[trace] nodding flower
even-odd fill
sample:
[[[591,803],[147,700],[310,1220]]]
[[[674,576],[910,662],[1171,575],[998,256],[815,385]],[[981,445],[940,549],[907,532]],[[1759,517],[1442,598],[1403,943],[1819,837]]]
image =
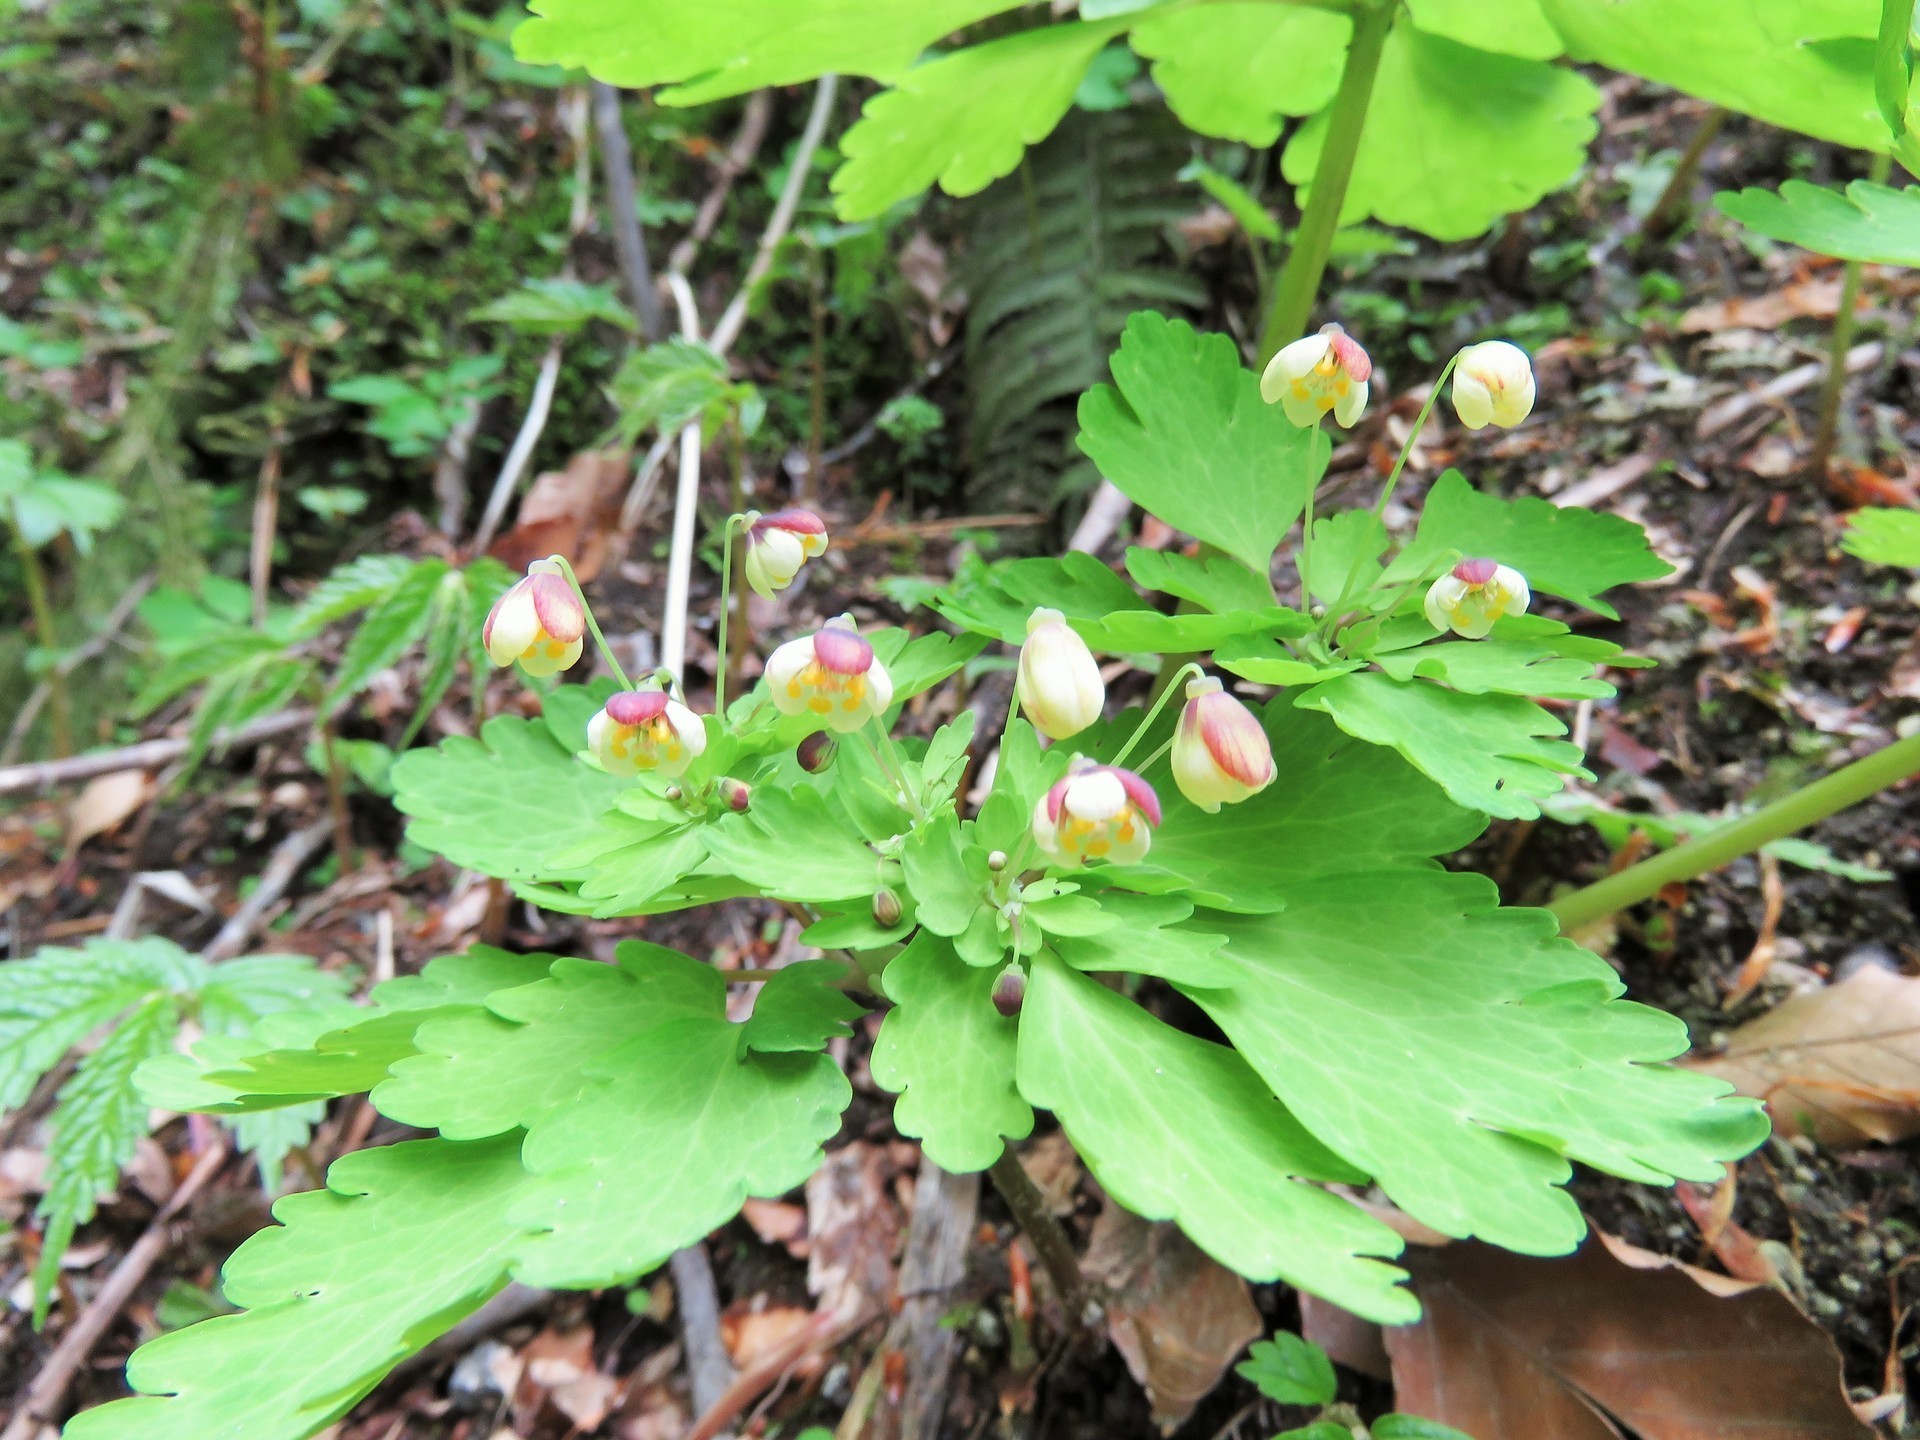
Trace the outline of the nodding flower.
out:
[[[1097,663],[1085,642],[1066,624],[1062,612],[1041,606],[1032,612],[1027,623],[1027,638],[1020,651],[1015,689],[1022,710],[1041,733],[1056,741],[1078,734],[1101,717],[1106,694]]]
[[[1471,640],[1485,637],[1502,616],[1525,613],[1530,603],[1530,590],[1527,581],[1518,571],[1489,559],[1464,559],[1429,587],[1424,606],[1427,619],[1437,630],[1453,632]]]
[[[1504,341],[1487,341],[1465,348],[1457,359],[1452,390],[1453,405],[1462,424],[1470,430],[1479,430],[1490,423],[1508,429],[1518,425],[1528,417],[1536,398],[1536,383],[1528,355],[1520,347]]]
[[[858,633],[849,615],[830,621],[813,635],[787,642],[776,649],[766,663],[765,673],[774,705],[785,715],[808,715],[827,729],[844,733],[856,730],[872,717],[884,714],[893,699],[893,683],[867,640]]]
[[[680,777],[707,745],[704,723],[693,712],[658,688],[646,688],[614,694],[587,726],[587,747],[608,773],[621,776],[649,773],[668,779]]]
[[[1270,742],[1259,720],[1241,701],[1225,692],[1219,679],[1202,676],[1186,686],[1187,699],[1178,723],[1171,753],[1171,768],[1177,787],[1188,800],[1207,813],[1215,813],[1223,803],[1237,803],[1266,788],[1276,776]]]
[[[504,593],[493,605],[483,628],[483,645],[492,663],[503,668],[517,661],[530,676],[544,677],[572,667],[582,653],[587,622],[584,608],[558,562],[542,559],[529,565],[527,574]]]
[[[1041,849],[1058,862],[1078,865],[1097,859],[1119,864],[1134,864],[1145,856],[1151,843],[1151,830],[1161,822],[1162,812],[1152,787],[1133,771],[1076,758],[1067,776],[1050,788],[1036,806],[1030,831]]]
[[[767,598],[790,585],[806,561],[825,552],[830,539],[821,517],[805,509],[791,508],[765,515],[750,515],[744,569],[745,580],[756,593]]]
[[[1317,425],[1321,417],[1331,411],[1338,425],[1351,429],[1366,408],[1372,364],[1366,351],[1337,324],[1328,324],[1316,334],[1292,342],[1277,352],[1264,369],[1260,383],[1260,394],[1267,403],[1280,403],[1289,421],[1303,428]]]

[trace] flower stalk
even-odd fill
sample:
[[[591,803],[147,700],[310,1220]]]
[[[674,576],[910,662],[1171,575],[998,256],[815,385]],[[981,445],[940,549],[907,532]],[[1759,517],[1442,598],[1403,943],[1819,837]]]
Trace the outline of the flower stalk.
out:
[[[1689,881],[1818,822],[1920,772],[1920,732],[1846,766],[1753,813],[1553,901],[1548,905],[1565,933],[1651,898],[1668,884]]]
[[[584,595],[582,587],[570,562],[563,555],[555,554],[549,557],[549,561],[557,566],[571,588],[581,607],[587,627],[603,659],[623,690],[631,690],[635,688],[605,638]]]

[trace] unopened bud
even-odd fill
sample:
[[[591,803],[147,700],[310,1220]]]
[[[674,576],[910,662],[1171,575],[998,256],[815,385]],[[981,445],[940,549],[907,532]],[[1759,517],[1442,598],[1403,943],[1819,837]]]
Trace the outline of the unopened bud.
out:
[[[1007,853],[1001,850],[995,850],[989,853],[986,863],[990,872],[998,874],[1004,871],[1008,862]]]
[[[872,901],[872,913],[875,923],[885,928],[891,928],[899,923],[903,914],[900,899],[889,889],[883,888],[875,892]]]
[[[801,740],[796,748],[796,759],[804,770],[812,774],[821,774],[834,763],[839,745],[837,737],[827,731],[817,731]]]
[[[1022,1007],[1027,984],[1026,973],[1018,962],[1008,964],[997,978],[992,993],[992,1002],[1000,1015],[1011,1018],[1019,1013]]]
[[[677,784],[668,785],[664,792],[666,800],[677,803],[684,798],[684,792],[681,786]]]
[[[750,807],[750,787],[745,783],[733,777],[722,777],[715,790],[719,799],[733,813],[745,813]]]

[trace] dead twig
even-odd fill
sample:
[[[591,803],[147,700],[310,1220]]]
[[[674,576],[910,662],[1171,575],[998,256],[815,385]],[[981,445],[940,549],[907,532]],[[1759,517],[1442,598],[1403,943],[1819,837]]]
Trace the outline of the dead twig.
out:
[[[181,737],[146,741],[108,751],[94,752],[62,759],[0,767],[0,795],[34,791],[128,769],[155,770],[184,756],[192,746],[189,738]],[[234,731],[216,733],[209,751],[249,744],[307,728],[314,718],[312,711],[303,707],[266,716]]]
[[[753,1400],[809,1354],[831,1349],[879,1317],[869,1311],[836,1323],[831,1315],[817,1315],[739,1376],[713,1407],[706,1411],[684,1436],[682,1440],[714,1440]]]
[[[54,667],[54,675],[63,679],[101,654],[112,644],[154,584],[157,576],[150,573],[130,587],[112,609],[93,637],[64,656]],[[0,746],[0,766],[11,765],[38,715],[52,693],[52,680],[42,680],[31,693],[11,726],[4,746]]]
[[[714,1408],[737,1378],[720,1333],[719,1304],[714,1276],[704,1243],[697,1243],[674,1252],[668,1260],[684,1334],[690,1386],[695,1412],[704,1414]]]
[[[267,912],[282,896],[308,862],[328,841],[333,832],[332,818],[323,818],[289,834],[277,846],[261,874],[258,885],[202,951],[203,957],[212,963],[236,957],[247,945]]]
[[[224,1139],[215,1138],[72,1325],[32,1381],[0,1440],[27,1440],[44,1424],[50,1424],[72,1381],[106,1331],[167,1248],[171,1238],[172,1222],[217,1173],[230,1154]]]
[[[1704,439],[1724,431],[1756,410],[1794,395],[1818,382],[1826,375],[1828,367],[1826,361],[1812,361],[1783,373],[1756,390],[1731,397],[1706,408],[1694,426],[1696,437]],[[1884,352],[1884,346],[1876,341],[1855,346],[1847,351],[1845,370],[1850,374],[1866,370],[1878,364]]]
[[[1084,1286],[1078,1260],[1069,1237],[1009,1145],[987,1172],[1048,1274],[1065,1313],[1065,1322],[1069,1328],[1080,1324]]]
[[[608,216],[622,273],[645,340],[650,344],[661,339],[664,333],[663,317],[638,216],[631,147],[623,123],[622,94],[616,87],[597,80],[591,82],[593,116],[599,142]]]
[[[691,227],[669,254],[668,270],[684,274],[689,270],[699,248],[714,232],[733,184],[751,165],[765,139],[772,110],[772,90],[755,91],[742,111],[741,123],[733,141],[718,163],[715,183],[701,202]]]

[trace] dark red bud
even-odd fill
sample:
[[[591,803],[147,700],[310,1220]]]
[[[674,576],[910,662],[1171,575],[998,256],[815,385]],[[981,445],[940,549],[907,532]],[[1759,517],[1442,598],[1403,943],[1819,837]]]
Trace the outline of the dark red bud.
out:
[[[836,737],[828,731],[818,731],[804,738],[796,748],[796,758],[802,768],[813,775],[822,773],[834,764],[839,746]]]
[[[1000,1015],[1011,1018],[1019,1014],[1022,1007],[1028,979],[1024,970],[1018,962],[1007,965],[997,978],[992,993],[992,1002]]]
[[[744,782],[732,777],[724,777],[718,782],[717,795],[721,802],[734,813],[745,813],[750,807],[750,787]]]

